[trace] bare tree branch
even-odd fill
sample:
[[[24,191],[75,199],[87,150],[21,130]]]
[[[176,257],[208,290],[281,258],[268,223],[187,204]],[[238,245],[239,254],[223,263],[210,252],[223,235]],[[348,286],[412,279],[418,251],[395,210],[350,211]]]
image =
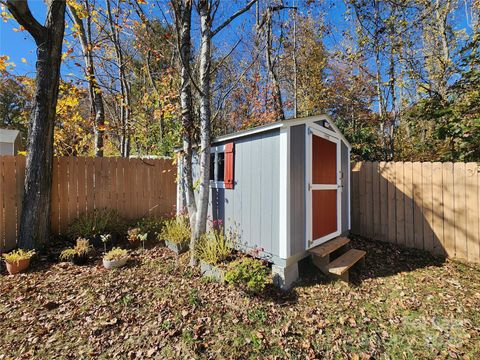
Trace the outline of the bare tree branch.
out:
[[[248,11],[257,1],[258,0],[251,0],[245,7],[239,10],[227,19],[220,25],[214,30],[210,33],[212,38],[235,19],[239,16]]]

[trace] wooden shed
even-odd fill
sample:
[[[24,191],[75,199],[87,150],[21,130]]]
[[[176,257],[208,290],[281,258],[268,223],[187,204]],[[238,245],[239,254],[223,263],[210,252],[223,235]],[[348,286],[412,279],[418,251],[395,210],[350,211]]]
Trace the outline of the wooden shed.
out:
[[[21,145],[20,132],[17,130],[4,129],[0,129],[0,155],[17,155]]]
[[[350,151],[351,147],[329,116],[321,115],[282,121],[215,138],[212,143],[211,156],[209,217],[222,222],[224,229],[236,232],[241,247],[248,249],[261,249],[261,254],[272,262],[279,286],[287,288],[298,278],[298,262],[320,246],[349,232],[350,226]],[[177,191],[177,210],[183,210],[185,202],[183,184],[180,180]],[[194,177],[198,177],[198,159],[194,157]],[[182,173],[180,160],[178,174]],[[335,250],[342,245],[330,246]]]

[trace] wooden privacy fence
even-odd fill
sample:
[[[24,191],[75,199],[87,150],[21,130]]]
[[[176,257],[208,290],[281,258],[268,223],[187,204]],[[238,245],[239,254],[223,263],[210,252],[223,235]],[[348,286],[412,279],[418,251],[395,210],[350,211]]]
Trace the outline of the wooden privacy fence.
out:
[[[133,220],[146,216],[160,217],[172,213],[176,200],[176,168],[171,160],[159,159],[152,160],[116,158],[60,157],[54,159],[52,189],[52,204],[51,225],[53,234],[64,234],[69,224],[80,214],[98,208],[105,208],[116,209],[120,215],[129,220]],[[5,250],[15,247],[18,231],[25,173],[25,157],[17,156],[0,156],[0,247]]]
[[[480,263],[480,176],[478,163],[424,162],[360,162],[352,165],[352,196],[351,200],[352,232],[367,237],[399,244],[412,248],[423,249],[433,253]]]

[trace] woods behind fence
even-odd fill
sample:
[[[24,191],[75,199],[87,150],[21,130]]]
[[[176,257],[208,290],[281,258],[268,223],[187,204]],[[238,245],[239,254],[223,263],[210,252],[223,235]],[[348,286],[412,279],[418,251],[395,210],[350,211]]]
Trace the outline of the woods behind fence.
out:
[[[399,244],[473,262],[480,262],[480,213],[479,168],[477,163],[425,162],[360,162],[352,165],[352,232],[367,237]]]
[[[54,164],[52,188],[52,202],[51,226],[53,234],[65,234],[68,226],[79,214],[90,211],[96,208],[109,208],[117,210],[121,216],[128,220],[134,220],[146,216],[160,217],[173,213],[176,200],[176,167],[171,160],[151,159],[101,158],[73,157],[60,157],[54,159]],[[0,247],[5,250],[15,247],[21,210],[25,169],[25,157],[19,156],[0,156]]]

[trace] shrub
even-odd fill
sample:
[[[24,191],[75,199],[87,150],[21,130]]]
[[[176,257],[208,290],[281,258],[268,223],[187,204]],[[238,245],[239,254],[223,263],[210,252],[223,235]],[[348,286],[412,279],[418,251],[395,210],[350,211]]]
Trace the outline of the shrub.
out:
[[[124,249],[118,248],[114,248],[105,254],[103,259],[107,261],[119,260],[124,258],[128,256],[128,251]]]
[[[197,247],[197,255],[199,259],[211,265],[215,265],[224,261],[231,255],[234,245],[230,238],[224,235],[223,231],[220,229],[213,229],[205,234],[201,239]]]
[[[3,253],[3,257],[7,263],[13,264],[14,263],[18,264],[20,261],[29,259],[35,255],[35,251],[33,250],[26,251],[22,249],[17,249],[19,250],[14,250],[8,253],[4,254]]]
[[[75,257],[82,258],[82,257],[86,257],[92,252],[93,248],[90,244],[89,240],[82,238],[78,238],[74,247],[63,250],[60,255],[60,260],[65,261],[70,261],[75,259]]]
[[[146,217],[141,219],[136,223],[136,227],[139,228],[141,233],[147,233],[150,235],[155,235],[161,232],[163,225],[163,221],[153,218],[149,217]]]
[[[163,240],[170,241],[177,244],[185,244],[190,240],[191,234],[188,217],[184,216],[180,216],[166,221],[162,230],[158,236],[158,240]]]
[[[120,216],[116,210],[103,208],[105,209],[98,209],[82,214],[71,223],[68,229],[68,235],[72,238],[91,238],[101,234],[111,233],[109,234],[123,234],[126,230],[126,223]]]
[[[269,268],[260,260],[247,257],[243,257],[243,258],[236,260],[229,264],[225,276],[225,282],[241,287],[250,293],[257,294],[263,290],[268,282],[269,278]]]

